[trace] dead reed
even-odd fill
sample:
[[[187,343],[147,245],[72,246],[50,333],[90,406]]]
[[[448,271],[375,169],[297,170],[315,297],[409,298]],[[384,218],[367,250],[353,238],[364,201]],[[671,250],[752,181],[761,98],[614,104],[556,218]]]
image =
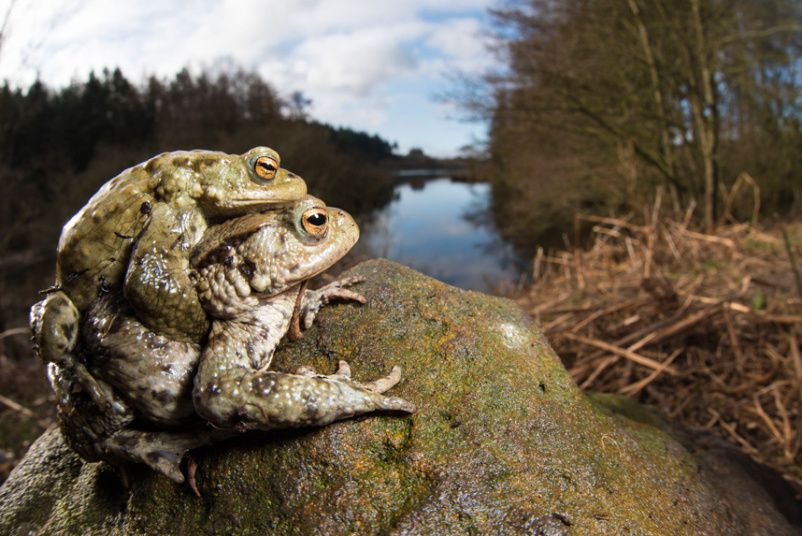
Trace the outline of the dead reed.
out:
[[[802,358],[799,345],[802,335],[802,282],[795,266],[802,244],[802,224],[762,231],[752,224],[726,224],[709,235],[689,228],[690,215],[679,221],[659,217],[659,201],[645,216],[646,225],[631,224],[632,218],[577,217],[595,223],[589,248],[547,255],[539,250],[534,265],[534,281],[518,300],[530,311],[578,384],[588,390],[626,394],[655,407],[686,425],[713,429],[759,461],[774,467],[802,491]]]

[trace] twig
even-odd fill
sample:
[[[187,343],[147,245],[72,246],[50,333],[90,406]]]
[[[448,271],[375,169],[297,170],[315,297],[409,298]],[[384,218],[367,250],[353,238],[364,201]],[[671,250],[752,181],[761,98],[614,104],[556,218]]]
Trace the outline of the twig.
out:
[[[587,389],[600,374],[610,365],[614,363],[620,359],[619,356],[611,356],[598,365],[592,374],[590,374],[587,378],[580,386],[581,389]]]
[[[534,260],[532,273],[533,275],[533,282],[539,281],[543,274],[543,270],[542,266],[544,258],[544,248],[539,246]]]
[[[31,332],[29,327],[20,327],[18,328],[13,328],[3,331],[0,335],[0,340],[10,336],[19,335],[26,335],[30,336]]]
[[[759,452],[754,446],[736,432],[737,425],[733,424],[727,423],[716,410],[709,408],[709,411],[714,415],[718,417],[721,425],[742,447],[746,451],[754,455],[760,454]]]
[[[652,333],[642,339],[628,348],[628,350],[633,352],[647,344],[659,342],[667,338],[677,334],[694,325],[712,314],[718,310],[719,306],[712,306],[700,312],[690,316],[679,322],[660,331]]]
[[[691,199],[682,222],[680,226],[680,231],[683,232],[687,229],[691,218],[695,210],[697,203],[695,199]]]
[[[574,313],[568,312],[554,319],[547,323],[542,324],[541,330],[545,335],[549,335],[553,333],[558,327],[567,322],[574,319]]]
[[[616,226],[625,227],[633,231],[642,233],[646,231],[648,227],[633,224],[621,219],[597,216],[586,214],[577,214],[575,219],[593,222],[604,223]]]
[[[691,231],[685,230],[684,233],[686,236],[700,240],[705,241],[717,243],[725,246],[731,249],[735,249],[735,244],[731,239],[718,237],[718,236],[699,233]]]
[[[731,317],[726,308],[722,311],[731,346],[735,355],[739,371],[742,371],[745,362],[745,358],[740,346],[732,321]]]
[[[781,434],[772,420],[769,416],[764,410],[757,397],[756,396],[752,399],[754,400],[755,410],[759,417],[762,419],[769,429],[769,430],[778,442],[779,444],[783,444],[783,438]]]
[[[596,339],[591,339],[573,334],[565,332],[564,336],[609,352],[618,355],[636,363],[646,366],[653,369],[659,369],[676,376],[676,370],[671,367],[664,367],[661,363],[640,355],[629,349],[624,349]]]
[[[655,379],[664,371],[666,370],[676,357],[682,354],[685,350],[685,348],[679,348],[670,355],[662,365],[662,369],[656,369],[647,377],[620,390],[619,392],[628,396],[633,396],[644,388]]]
[[[797,388],[802,388],[802,357],[800,353],[796,337],[793,333],[789,337],[789,341],[790,353],[792,358],[797,384]]]
[[[592,322],[603,316],[622,310],[640,306],[648,303],[654,299],[648,296],[641,296],[628,301],[612,305],[604,309],[597,311],[575,325],[571,330],[572,333],[576,333],[581,329]]]
[[[773,322],[783,324],[791,324],[802,323],[802,315],[793,315],[771,314],[766,314],[758,313],[756,316],[758,320],[769,322]]]
[[[36,416],[32,411],[25,407],[2,395],[0,395],[0,403],[1,403],[9,408],[22,414],[25,416],[35,420]]]
[[[787,461],[793,461],[794,457],[791,451],[791,447],[793,436],[787,410],[781,400],[778,390],[774,390],[775,405],[783,423],[782,440],[784,454]]]

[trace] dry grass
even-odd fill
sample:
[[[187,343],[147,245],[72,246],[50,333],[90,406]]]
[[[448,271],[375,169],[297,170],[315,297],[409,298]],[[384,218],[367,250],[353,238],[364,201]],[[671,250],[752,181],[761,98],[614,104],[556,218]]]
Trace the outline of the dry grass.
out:
[[[540,250],[535,260],[534,282],[518,299],[530,311],[577,383],[584,389],[625,394],[658,408],[670,417],[688,425],[713,429],[757,460],[775,468],[802,491],[802,361],[799,344],[802,339],[802,286],[795,264],[801,249],[802,225],[765,231],[743,224],[722,225],[711,235],[690,230],[687,216],[682,222],[659,218],[659,202],[645,215],[646,225],[631,224],[631,219],[580,217],[595,223],[590,249],[546,255]]]

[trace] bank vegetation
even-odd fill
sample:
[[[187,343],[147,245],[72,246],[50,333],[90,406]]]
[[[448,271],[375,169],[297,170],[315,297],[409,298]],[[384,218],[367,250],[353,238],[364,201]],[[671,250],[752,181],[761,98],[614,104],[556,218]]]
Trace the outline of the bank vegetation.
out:
[[[488,161],[482,172],[492,182],[494,219],[501,232],[534,259],[533,282],[508,291],[533,315],[579,385],[589,390],[627,394],[685,425],[711,429],[758,460],[775,467],[802,492],[802,278],[797,264],[802,253],[802,229],[796,221],[802,202],[802,3],[788,0],[506,0],[491,15],[499,67],[480,80],[468,80],[461,98],[469,111],[489,120]]]
[[[665,188],[664,206],[673,208],[680,218],[691,205],[700,230],[712,231],[723,213],[727,195],[743,176],[753,180],[759,189],[760,217],[798,213],[802,199],[802,3],[791,0],[505,0],[491,13],[499,67],[480,80],[467,81],[461,99],[467,109],[491,122],[487,151],[491,162],[483,172],[493,183],[495,217],[502,232],[528,251],[571,228],[577,212],[608,216],[624,213],[652,200],[657,187]],[[728,206],[729,214],[741,219],[752,216],[752,190],[745,191]]]

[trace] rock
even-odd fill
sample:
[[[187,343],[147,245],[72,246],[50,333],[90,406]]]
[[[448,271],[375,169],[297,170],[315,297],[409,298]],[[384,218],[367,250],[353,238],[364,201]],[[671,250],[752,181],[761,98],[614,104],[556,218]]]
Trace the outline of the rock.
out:
[[[125,487],[118,471],[105,464],[84,464],[63,445],[57,430],[43,434],[0,490],[0,534],[147,534],[180,535],[215,534],[572,535],[617,534],[793,535],[802,533],[781,512],[772,493],[782,494],[784,482],[759,483],[753,471],[767,472],[730,447],[709,438],[704,442],[692,431],[675,432],[660,416],[623,397],[582,394],[531,320],[511,301],[451,288],[403,266],[382,260],[363,263],[349,273],[369,278],[359,289],[368,297],[367,305],[339,304],[325,308],[303,340],[282,345],[272,368],[286,371],[305,364],[330,374],[340,358],[349,361],[357,381],[383,377],[396,363],[403,368],[404,380],[389,392],[414,402],[419,410],[412,416],[373,414],[319,428],[270,433],[253,433],[193,452],[201,497],[142,466],[129,466],[130,488]],[[792,501],[782,508],[789,517],[799,505]]]

